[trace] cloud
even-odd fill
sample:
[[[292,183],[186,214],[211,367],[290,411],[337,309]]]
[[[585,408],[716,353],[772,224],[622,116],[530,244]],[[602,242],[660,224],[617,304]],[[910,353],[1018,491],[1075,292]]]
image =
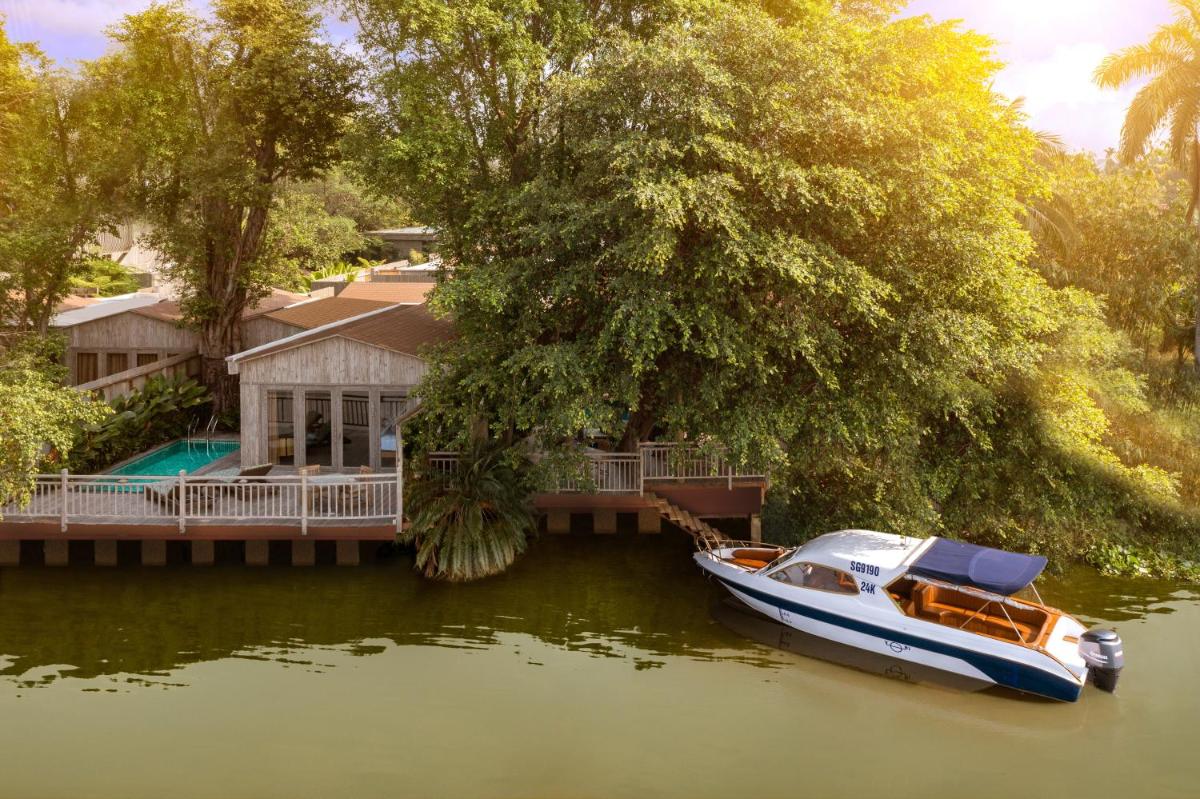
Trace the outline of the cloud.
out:
[[[1149,38],[1155,29],[1173,17],[1168,0],[996,0],[913,0],[905,14],[928,14],[938,20],[961,19],[963,26],[991,37],[996,43],[996,55],[1007,65],[997,74],[995,88],[1010,98],[1023,97],[1032,127],[1060,135],[1069,146],[1100,152],[1117,145],[1125,111],[1138,86],[1103,91],[1092,82],[1092,74],[1106,54]]]
[[[1091,78],[1095,69],[1110,49],[1097,42],[1081,42],[1057,47],[1045,58],[1011,64],[998,75],[995,86],[996,90],[1011,98],[1022,97],[1032,127],[1056,133],[1072,146],[1100,152],[1117,145],[1125,111],[1137,90],[1137,86],[1130,86],[1117,90],[1100,89]]]

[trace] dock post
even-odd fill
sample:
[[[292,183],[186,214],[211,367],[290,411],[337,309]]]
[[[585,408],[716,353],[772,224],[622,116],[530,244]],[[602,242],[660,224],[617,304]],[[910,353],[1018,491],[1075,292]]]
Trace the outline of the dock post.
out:
[[[0,540],[0,567],[9,566],[16,566],[20,564],[20,540]]]
[[[166,541],[161,539],[145,539],[141,541],[141,561],[143,566],[165,566],[167,552]]]
[[[616,509],[602,508],[593,509],[593,532],[597,534],[615,534],[617,531],[617,513]]]
[[[190,561],[192,565],[201,566],[210,566],[214,564],[215,560],[215,543],[211,540],[192,540],[190,543]]]
[[[551,534],[565,534],[570,532],[570,511],[565,509],[551,509],[547,511],[547,531]]]
[[[291,543],[291,561],[293,566],[315,566],[315,541],[312,539],[294,539]]]
[[[661,528],[662,518],[657,508],[639,508],[637,514],[638,520],[637,525],[638,533],[643,534],[656,534],[661,532]]]
[[[397,421],[395,426],[397,439],[396,448],[396,458],[397,468],[396,472],[397,490],[396,532],[398,536],[403,532],[404,499],[403,482],[403,454],[402,421]]]
[[[336,541],[336,563],[340,566],[358,566],[360,561],[359,542],[356,540],[350,540],[340,539]]]
[[[265,566],[269,564],[269,541],[265,540],[247,540],[244,542],[245,552],[245,564],[249,566]]]
[[[751,542],[756,543],[761,543],[762,539],[762,520],[760,514],[752,514],[750,517],[750,532]]]
[[[48,539],[44,541],[44,555],[45,565],[50,566],[64,566],[68,565],[69,559],[69,542],[64,538],[58,539]]]
[[[94,546],[94,562],[95,566],[112,567],[118,565],[118,542],[114,539],[97,539],[93,542]]]

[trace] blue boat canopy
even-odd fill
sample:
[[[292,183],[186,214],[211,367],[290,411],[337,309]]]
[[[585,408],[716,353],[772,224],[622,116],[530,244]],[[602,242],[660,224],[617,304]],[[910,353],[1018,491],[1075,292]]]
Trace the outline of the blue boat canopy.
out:
[[[923,552],[910,569],[911,573],[956,583],[969,585],[1004,595],[1010,595],[1026,587],[1038,577],[1048,563],[1046,557],[1014,553],[951,540],[938,538]]]

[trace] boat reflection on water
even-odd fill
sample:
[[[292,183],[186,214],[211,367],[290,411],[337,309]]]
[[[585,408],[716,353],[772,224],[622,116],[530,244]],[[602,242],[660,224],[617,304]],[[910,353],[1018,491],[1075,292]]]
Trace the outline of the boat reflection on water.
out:
[[[790,653],[849,667],[861,671],[908,683],[929,685],[955,691],[1000,693],[1011,696],[1021,696],[1017,692],[1009,691],[986,681],[973,679],[860,649],[805,633],[771,619],[731,597],[727,597],[716,603],[710,610],[714,619],[735,633],[758,643]]]

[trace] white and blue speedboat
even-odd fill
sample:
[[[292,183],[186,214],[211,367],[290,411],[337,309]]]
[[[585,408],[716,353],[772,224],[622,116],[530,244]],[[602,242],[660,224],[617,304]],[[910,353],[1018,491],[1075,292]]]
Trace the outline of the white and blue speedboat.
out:
[[[1058,700],[1076,701],[1091,672],[1096,686],[1113,691],[1124,659],[1120,640],[1112,630],[1091,630],[1068,614],[1043,604],[1032,585],[1047,564],[1044,557],[1019,554],[938,538],[919,539],[865,530],[847,530],[824,535],[793,549],[760,545],[725,545],[695,554],[696,562],[742,602],[773,619],[810,634],[935,669]],[[1028,588],[1033,597],[1014,597]]]

